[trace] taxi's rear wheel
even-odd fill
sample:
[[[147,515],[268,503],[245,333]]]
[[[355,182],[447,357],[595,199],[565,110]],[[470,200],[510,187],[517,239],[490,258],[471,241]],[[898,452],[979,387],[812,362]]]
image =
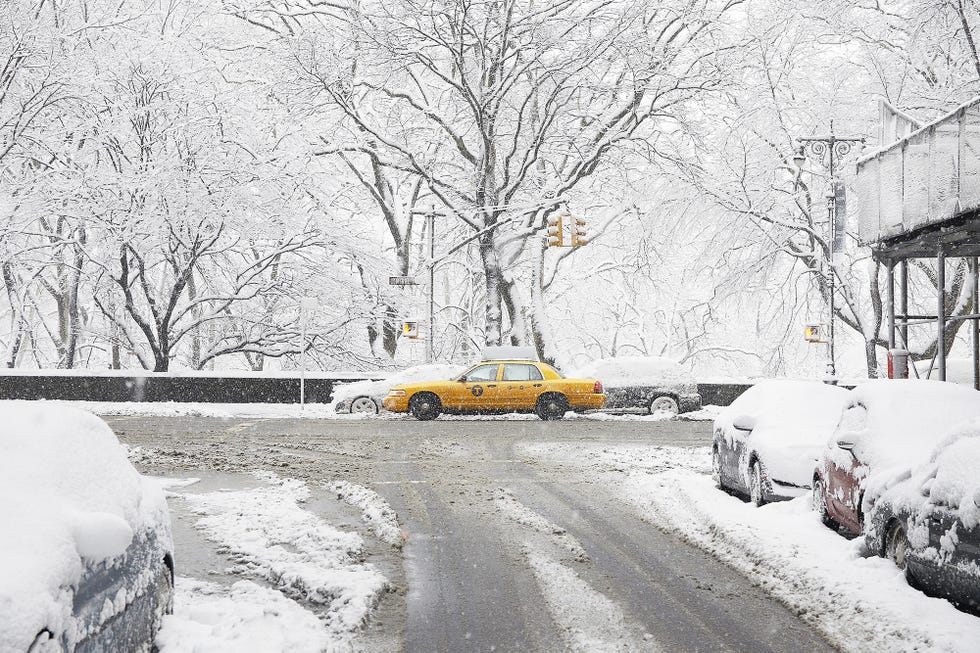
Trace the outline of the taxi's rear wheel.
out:
[[[409,403],[409,410],[416,419],[425,421],[434,419],[438,417],[441,411],[441,403],[439,399],[435,394],[428,392],[423,392],[412,396]]]
[[[557,420],[563,418],[568,409],[568,402],[566,396],[556,393],[548,393],[541,396],[538,400],[536,405],[535,412],[540,419],[545,420]]]

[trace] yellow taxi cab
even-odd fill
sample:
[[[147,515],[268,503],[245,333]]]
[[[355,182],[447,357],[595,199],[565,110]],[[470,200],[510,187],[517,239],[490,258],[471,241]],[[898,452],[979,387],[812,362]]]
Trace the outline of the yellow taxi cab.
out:
[[[551,366],[541,362],[515,359],[484,361],[475,365],[454,380],[412,383],[393,386],[383,401],[384,407],[391,412],[409,412],[419,420],[433,420],[441,413],[535,412],[543,420],[561,419],[568,410],[579,411],[602,408],[606,401],[601,382],[593,379],[565,379]]]

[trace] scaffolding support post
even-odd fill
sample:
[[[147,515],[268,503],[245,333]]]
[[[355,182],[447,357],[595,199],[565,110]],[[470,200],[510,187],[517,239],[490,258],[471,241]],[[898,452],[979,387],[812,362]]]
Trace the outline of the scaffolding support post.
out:
[[[888,346],[889,350],[897,348],[895,339],[896,333],[895,308],[895,287],[894,260],[889,258],[886,262],[887,294],[887,317],[888,339]]]
[[[939,380],[946,381],[946,355],[944,337],[944,333],[946,324],[945,295],[946,280],[945,269],[945,252],[942,244],[940,244],[937,251],[937,294],[938,298],[937,305],[937,357]]]

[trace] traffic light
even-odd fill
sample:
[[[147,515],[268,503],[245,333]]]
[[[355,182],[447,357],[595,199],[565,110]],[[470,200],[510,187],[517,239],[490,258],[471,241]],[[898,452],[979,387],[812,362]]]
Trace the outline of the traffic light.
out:
[[[821,329],[820,325],[812,324],[806,326],[804,332],[804,338],[807,342],[814,343],[823,343]]]
[[[404,321],[402,328],[402,336],[412,339],[417,339],[419,336],[418,325],[418,321]]]
[[[560,215],[554,218],[549,218],[547,223],[548,227],[548,247],[564,247],[563,222],[563,216]]]
[[[575,219],[572,234],[572,246],[575,247],[585,245],[589,242],[583,237],[586,235],[585,230],[586,221],[583,219]]]

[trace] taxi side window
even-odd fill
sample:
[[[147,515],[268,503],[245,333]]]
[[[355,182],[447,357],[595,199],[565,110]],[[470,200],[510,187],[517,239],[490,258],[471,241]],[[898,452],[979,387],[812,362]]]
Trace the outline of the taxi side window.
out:
[[[483,365],[475,368],[466,375],[466,382],[484,382],[496,380],[499,365]]]
[[[544,380],[541,372],[534,365],[520,364],[505,364],[502,381],[531,381]]]

